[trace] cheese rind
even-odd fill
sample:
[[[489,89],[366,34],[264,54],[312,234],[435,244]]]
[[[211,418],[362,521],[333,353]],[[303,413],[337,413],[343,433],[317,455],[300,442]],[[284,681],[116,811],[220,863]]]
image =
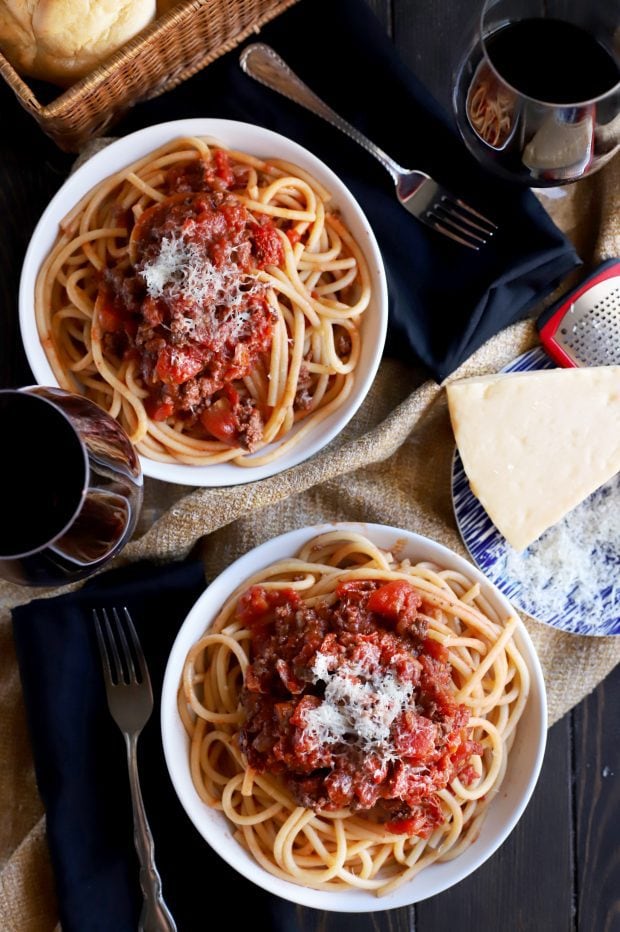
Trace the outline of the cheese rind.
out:
[[[451,383],[447,387],[449,411],[458,448],[472,490],[498,529],[514,549],[522,550],[620,470],[620,365],[586,368],[560,369],[509,373],[469,378]]]

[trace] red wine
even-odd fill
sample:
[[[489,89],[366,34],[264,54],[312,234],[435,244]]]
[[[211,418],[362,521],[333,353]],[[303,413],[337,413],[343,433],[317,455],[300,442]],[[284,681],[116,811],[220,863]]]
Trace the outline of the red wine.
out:
[[[0,523],[0,557],[27,553],[41,547],[61,533],[74,516],[80,505],[87,478],[87,466],[83,448],[70,423],[56,408],[36,396],[16,393],[0,394],[0,423],[3,439],[0,460],[0,487],[2,491],[2,519]]]
[[[496,70],[505,81],[522,94],[544,102],[557,105],[586,102],[610,91],[620,81],[620,68],[612,56],[590,33],[571,23],[554,19],[532,18],[514,22],[500,28],[485,40],[488,57]]]

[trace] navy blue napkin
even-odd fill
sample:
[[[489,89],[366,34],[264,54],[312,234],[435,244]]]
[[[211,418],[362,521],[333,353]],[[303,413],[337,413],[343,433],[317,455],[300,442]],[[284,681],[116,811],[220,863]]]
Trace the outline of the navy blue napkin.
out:
[[[397,55],[395,48],[364,0],[302,0],[263,29],[257,38],[271,45],[318,94],[407,168],[422,169],[498,221],[500,229],[492,245],[477,254],[422,226],[397,203],[391,177],[368,153],[324,121],[246,76],[239,68],[239,47],[169,93],[135,108],[118,127],[122,133],[165,120],[199,116],[237,119],[270,128],[306,146],[334,170],[358,199],[376,234],[387,269],[390,301],[390,321],[387,351],[409,362],[421,363],[441,381],[490,337],[524,315],[580,262],[571,244],[552,222],[531,191],[490,175],[470,156],[448,117]]]
[[[138,742],[138,759],[145,806],[155,840],[156,860],[162,878],[165,898],[177,921],[179,932],[215,927],[214,903],[236,898],[235,919],[244,927],[276,929],[280,924],[279,911],[286,906],[239,876],[209,849],[188,819],[175,794],[164,762],[159,723],[159,700],[166,661],[180,624],[205,585],[203,565],[192,562],[164,566],[142,563],[100,575],[72,594],[36,600],[13,611],[13,629],[39,789],[45,807],[48,837],[63,932],[135,932],[142,901],[133,838],[131,807],[124,741],[108,710],[91,614],[92,607],[128,605],[146,655],[156,701],[153,714]]]

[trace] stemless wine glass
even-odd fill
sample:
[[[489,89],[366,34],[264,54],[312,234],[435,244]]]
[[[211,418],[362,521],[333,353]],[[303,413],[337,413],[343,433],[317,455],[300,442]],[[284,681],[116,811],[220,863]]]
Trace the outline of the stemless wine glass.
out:
[[[142,502],[142,475],[138,457],[124,430],[113,418],[91,401],[57,388],[34,387],[0,390],[0,423],[4,439],[0,467],[0,485],[3,503],[0,531],[0,576],[21,584],[48,586],[64,584],[90,575],[120,551],[134,530]]]
[[[467,146],[483,164],[503,176],[533,186],[550,186],[576,181],[603,166],[620,149],[620,19],[616,0],[486,0],[456,77],[453,99],[458,127]]]

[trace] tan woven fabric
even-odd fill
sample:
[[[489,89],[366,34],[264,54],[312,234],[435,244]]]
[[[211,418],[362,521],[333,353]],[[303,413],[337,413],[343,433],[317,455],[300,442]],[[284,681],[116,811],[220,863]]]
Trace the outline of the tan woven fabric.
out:
[[[450,494],[450,472],[453,444],[443,389],[413,369],[386,359],[363,407],[346,429],[322,454],[277,477],[233,488],[195,491],[148,480],[139,536],[123,551],[122,562],[146,557],[164,560],[179,559],[199,541],[208,577],[212,577],[235,558],[268,538],[293,528],[327,520],[366,520],[415,530],[466,554],[455,527]],[[36,592],[0,583],[0,800],[0,928],[9,932],[45,932],[53,929],[57,920],[43,830],[42,809],[36,793],[10,627],[10,606],[30,600]],[[589,638],[567,635],[526,618],[525,622],[537,649],[548,681],[549,719],[552,724],[590,692],[620,660],[620,638]],[[570,234],[588,264],[620,253],[620,158],[597,175],[542,201],[562,228]],[[535,342],[534,324],[525,321],[508,329],[486,344],[456,375],[495,371]]]

